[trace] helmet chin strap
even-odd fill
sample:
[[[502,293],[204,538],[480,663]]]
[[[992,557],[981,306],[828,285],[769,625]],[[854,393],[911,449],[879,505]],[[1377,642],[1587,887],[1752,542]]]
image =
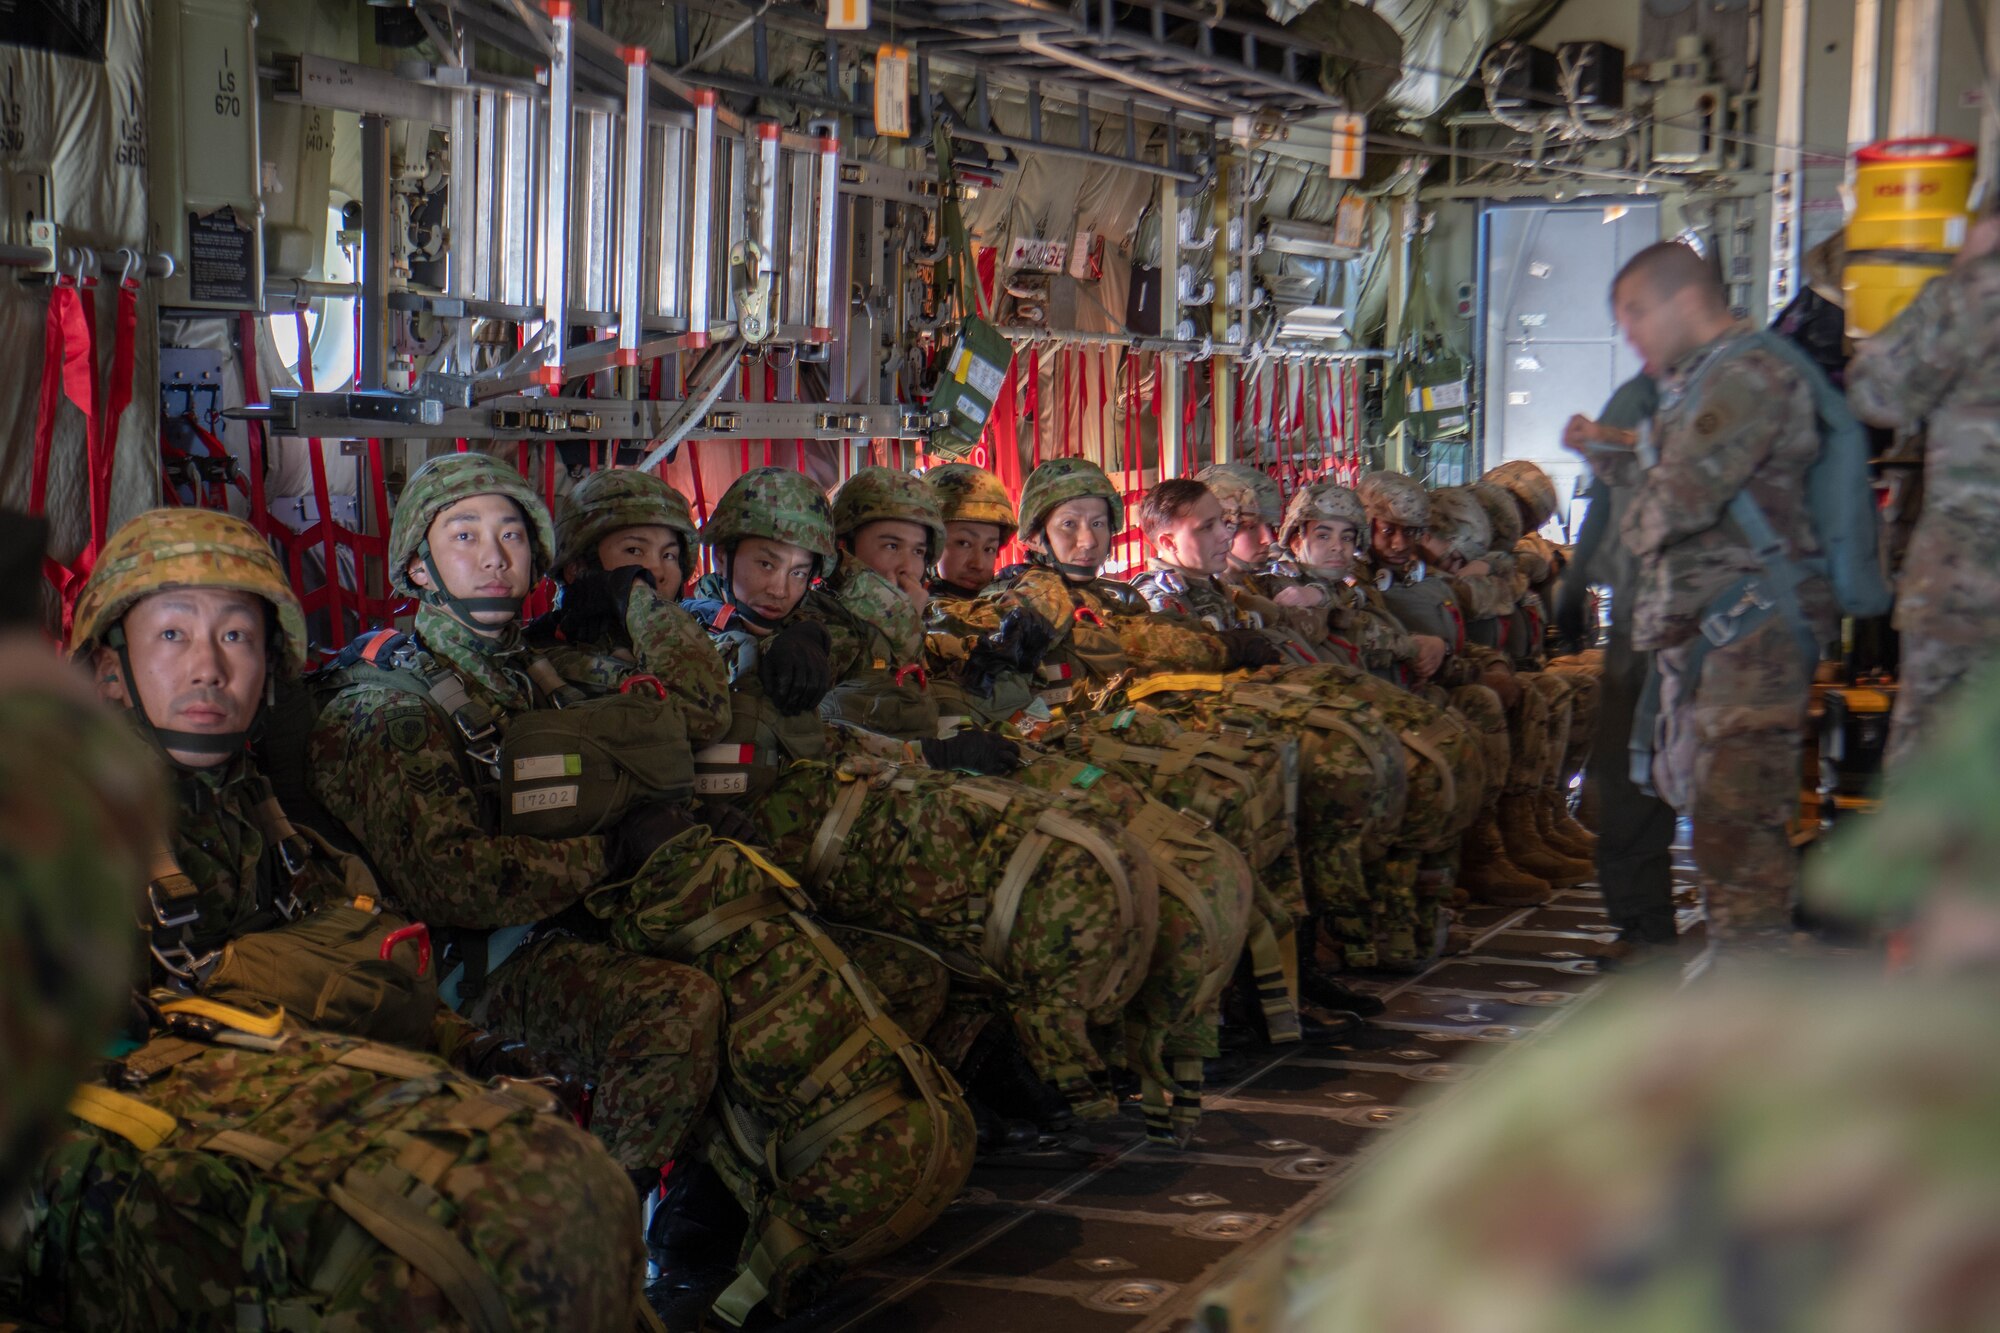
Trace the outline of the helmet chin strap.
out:
[[[460,597],[452,593],[434,563],[429,543],[427,539],[419,546],[418,557],[433,586],[424,591],[422,600],[451,614],[469,627],[482,630],[486,627],[476,625],[469,619],[472,615],[503,612],[518,618],[525,599],[516,597]]]
[[[1092,565],[1073,564],[1059,560],[1051,552],[1030,547],[1028,551],[1031,561],[1044,564],[1055,569],[1067,578],[1080,583],[1093,581],[1098,577],[1103,563]]]
[[[175,752],[204,755],[230,756],[241,753],[257,730],[266,709],[262,702],[248,729],[231,732],[197,733],[159,727],[148,715],[131,663],[128,643],[121,625],[113,628],[105,638],[117,655],[127,696],[127,708],[143,736],[148,739],[170,764],[187,771],[196,771],[203,766],[187,764],[175,757]]]

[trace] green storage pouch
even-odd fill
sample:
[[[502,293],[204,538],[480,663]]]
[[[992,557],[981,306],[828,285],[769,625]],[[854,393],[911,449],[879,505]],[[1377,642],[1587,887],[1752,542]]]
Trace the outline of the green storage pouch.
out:
[[[322,908],[271,930],[244,935],[229,942],[201,990],[204,996],[228,1003],[264,1001],[282,1004],[287,1014],[303,1026],[406,1046],[427,1047],[439,1000],[427,939],[419,930],[391,940],[412,925],[403,917],[350,904]]]
[[[961,319],[960,335],[951,348],[929,405],[932,412],[948,412],[948,422],[933,431],[928,450],[945,461],[965,461],[974,453],[1011,365],[1013,353],[1010,340],[983,316],[987,313],[976,284],[969,240],[954,189],[950,136],[940,127],[936,147],[941,179],[941,226],[947,246],[947,279],[957,295]]]
[[[686,801],[694,789],[694,766],[685,726],[677,708],[640,694],[617,694],[582,701],[563,708],[537,710],[511,718],[501,745],[501,832],[553,839],[587,835],[603,831],[635,805],[648,800]]]

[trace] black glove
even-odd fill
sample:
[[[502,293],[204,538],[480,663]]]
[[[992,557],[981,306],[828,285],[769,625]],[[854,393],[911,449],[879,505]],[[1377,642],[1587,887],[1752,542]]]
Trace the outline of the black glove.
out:
[[[695,816],[710,829],[715,836],[753,845],[762,844],[763,836],[755,821],[742,809],[728,802],[705,800],[696,801]]]
[[[760,647],[757,675],[767,697],[786,716],[816,710],[833,683],[829,658],[831,639],[824,626],[814,621],[796,620],[775,631]]]
[[[1012,740],[989,732],[967,731],[948,738],[924,740],[920,744],[925,760],[935,770],[959,769],[979,774],[998,776],[1010,773],[1020,766],[1020,746]]]
[[[483,1032],[480,1036],[459,1046],[452,1054],[451,1064],[482,1083],[498,1078],[538,1086],[554,1095],[569,1115],[581,1122],[589,1100],[589,1084],[574,1073],[556,1068],[553,1063],[521,1041],[509,1039],[490,1032]]]
[[[1282,653],[1260,630],[1240,628],[1220,631],[1219,635],[1228,653],[1227,668],[1232,669],[1247,668],[1252,669],[1279,664],[1282,660]]]
[[[636,806],[606,833],[607,849],[613,872],[620,877],[636,874],[656,849],[701,823],[687,804],[656,801]]]
[[[569,642],[582,644],[627,641],[626,614],[633,586],[639,582],[656,589],[655,579],[644,567],[633,565],[613,571],[593,570],[564,584],[559,622],[563,635]]]
[[[1055,638],[1054,627],[1035,610],[1024,606],[1009,610],[1003,617],[998,628],[982,636],[972,651],[971,660],[977,664],[983,657],[1019,671],[1028,671],[1037,666]]]
[[[1579,648],[1588,642],[1587,627],[1588,589],[1582,577],[1566,577],[1559,586],[1553,622],[1559,641]]]

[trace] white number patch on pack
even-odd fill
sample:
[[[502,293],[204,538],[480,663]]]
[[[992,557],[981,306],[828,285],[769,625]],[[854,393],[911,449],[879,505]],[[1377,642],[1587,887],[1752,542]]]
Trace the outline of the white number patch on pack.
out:
[[[578,804],[579,788],[575,783],[559,786],[538,788],[516,791],[512,798],[512,813],[519,814],[573,807]]]
[[[743,773],[696,774],[694,788],[698,795],[735,795],[747,793],[748,775]]]

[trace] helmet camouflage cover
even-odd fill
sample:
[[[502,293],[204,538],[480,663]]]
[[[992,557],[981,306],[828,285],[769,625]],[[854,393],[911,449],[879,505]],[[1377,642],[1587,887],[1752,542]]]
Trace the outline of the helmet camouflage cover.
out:
[[[455,503],[482,495],[498,495],[513,501],[521,511],[531,531],[537,572],[547,572],[554,567],[555,528],[544,503],[515,468],[488,454],[468,452],[443,454],[426,461],[410,477],[393,513],[388,550],[388,575],[393,590],[405,596],[423,598],[423,593],[409,578],[410,560],[427,551],[428,530],[437,516]]]
[[[1261,521],[1276,527],[1282,518],[1283,498],[1277,482],[1260,468],[1242,463],[1210,464],[1198,474],[1197,479],[1207,485],[1222,503],[1226,513],[1237,515],[1254,515]]]
[[[1357,488],[1358,494],[1370,519],[1402,526],[1425,527],[1430,523],[1430,503],[1428,494],[1417,480],[1402,473],[1376,471],[1363,475]]]
[[[1511,551],[1523,534],[1520,512],[1511,494],[1492,481],[1480,480],[1466,488],[1486,513],[1491,529],[1492,549]]]
[[[1281,543],[1288,545],[1310,524],[1317,521],[1352,524],[1358,541],[1367,528],[1367,514],[1361,501],[1354,491],[1329,478],[1322,478],[1307,485],[1295,493],[1284,515],[1280,536]]]
[[[993,524],[1000,528],[1002,541],[1012,538],[1019,525],[1012,499],[1000,477],[987,470],[967,463],[950,463],[932,468],[923,475],[938,499],[940,515],[944,522],[972,522]]]
[[[597,471],[580,480],[560,506],[556,527],[556,568],[591,557],[602,539],[625,528],[662,525],[677,533],[686,547],[696,540],[696,529],[686,498],[656,474],[625,468]]]
[[[1431,527],[1462,560],[1477,560],[1492,549],[1492,528],[1485,509],[1465,487],[1446,487],[1431,492]]]
[[[272,609],[279,641],[272,648],[282,668],[295,672],[303,668],[308,650],[303,609],[267,542],[248,521],[221,512],[189,508],[144,511],[123,525],[105,544],[76,602],[69,646],[72,657],[102,644],[134,604],[155,593],[172,588],[213,588],[239,591],[262,598]]]
[[[871,521],[894,520],[914,523],[926,529],[932,561],[942,553],[945,535],[938,497],[928,482],[905,471],[871,465],[858,470],[841,485],[832,502],[833,528],[838,537],[850,537]]]
[[[744,538],[757,537],[797,546],[829,563],[835,558],[835,534],[831,510],[821,490],[801,472],[766,466],[742,474],[721,497],[700,533],[703,544],[725,550]]]
[[[1487,472],[1482,479],[1491,482],[1507,492],[1526,508],[1531,521],[1523,526],[1531,529],[1539,528],[1554,515],[1559,504],[1559,497],[1554,482],[1541,467],[1529,460],[1517,459],[1501,463]]]
[[[1020,504],[1021,531],[1030,535],[1039,534],[1052,510],[1066,502],[1087,498],[1101,498],[1108,503],[1111,530],[1114,534],[1125,530],[1123,498],[1099,465],[1081,457],[1062,457],[1046,461],[1034,469],[1024,484]]]

